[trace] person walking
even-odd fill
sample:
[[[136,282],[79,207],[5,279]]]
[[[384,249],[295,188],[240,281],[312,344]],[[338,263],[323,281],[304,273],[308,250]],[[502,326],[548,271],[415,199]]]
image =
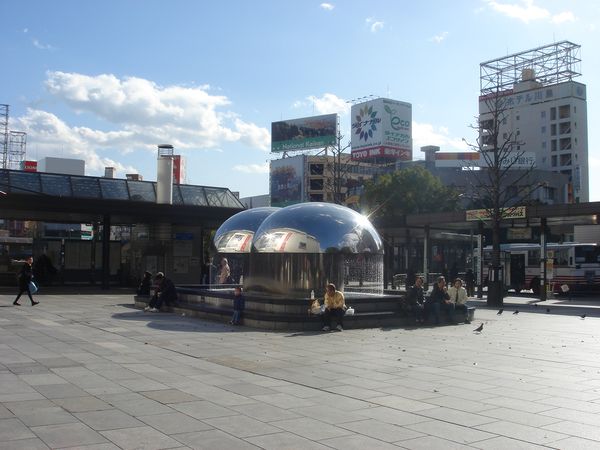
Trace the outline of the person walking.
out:
[[[18,276],[19,292],[16,298],[13,303],[13,305],[18,306],[22,305],[18,301],[23,293],[27,292],[29,298],[32,306],[39,304],[39,302],[33,300],[31,291],[30,284],[33,278],[32,267],[33,261],[33,257],[29,256],[26,261],[21,270]]]

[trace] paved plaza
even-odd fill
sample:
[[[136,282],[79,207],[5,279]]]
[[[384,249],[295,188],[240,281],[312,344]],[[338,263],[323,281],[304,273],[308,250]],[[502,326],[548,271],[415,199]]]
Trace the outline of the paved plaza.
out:
[[[167,313],[149,314],[132,308],[133,297],[118,290],[100,293],[38,295],[41,305],[12,307],[13,295],[0,295],[0,449],[84,448],[89,449],[329,449],[459,449],[600,448],[600,311],[593,302],[550,301],[535,307],[523,298],[509,298],[503,313],[479,307],[473,324],[436,327],[367,329],[327,333],[303,332],[274,332],[224,325]],[[472,331],[483,322],[482,333]]]

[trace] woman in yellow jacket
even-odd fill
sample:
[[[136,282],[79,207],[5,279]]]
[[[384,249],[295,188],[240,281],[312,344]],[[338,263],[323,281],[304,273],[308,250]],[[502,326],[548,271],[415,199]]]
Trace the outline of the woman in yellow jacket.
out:
[[[326,286],[326,291],[324,297],[324,301],[325,309],[323,315],[323,325],[322,331],[331,331],[331,321],[332,317],[335,317],[337,324],[336,329],[339,331],[343,331],[343,318],[346,308],[344,296],[342,292],[336,290],[336,286],[331,283]]]

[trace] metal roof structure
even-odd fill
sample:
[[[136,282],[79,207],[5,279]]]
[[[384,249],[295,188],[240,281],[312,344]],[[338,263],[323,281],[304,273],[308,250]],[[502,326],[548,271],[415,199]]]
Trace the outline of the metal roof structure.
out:
[[[3,193],[0,197],[0,217],[7,219],[36,220],[51,222],[90,222],[102,219],[104,215],[111,215],[111,224],[152,223],[162,222],[183,223],[194,223],[217,227],[230,216],[244,209],[243,205],[228,188],[173,184],[173,205],[156,203],[156,182],[107,178],[0,169],[0,189]]]
[[[536,80],[544,85],[556,84],[571,80],[581,75],[580,70],[581,59],[580,54],[580,45],[567,41],[562,41],[517,53],[485,62],[480,64],[480,85],[481,95],[487,95],[512,89],[515,83],[522,81],[523,70],[532,70]]]

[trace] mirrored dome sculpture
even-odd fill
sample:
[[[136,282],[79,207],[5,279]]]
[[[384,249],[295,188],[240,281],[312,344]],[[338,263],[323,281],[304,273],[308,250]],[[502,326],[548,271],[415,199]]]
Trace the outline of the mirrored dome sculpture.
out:
[[[272,214],[281,208],[272,207],[260,207],[246,210],[238,213],[226,220],[219,228],[216,232],[213,241],[218,253],[249,253],[251,250],[253,236],[264,220]]]
[[[373,226],[367,218],[349,208],[335,204],[314,202],[291,205],[273,213],[264,220],[256,232],[253,243],[254,251],[261,253],[335,253],[356,254],[360,253],[383,254],[383,247],[381,239]]]
[[[373,225],[362,215],[346,207],[328,203],[302,203],[283,208],[269,215],[262,223],[254,235],[247,276],[244,280],[244,286],[249,292],[306,299],[312,289],[321,297],[327,283],[334,283],[339,290],[353,291],[382,294],[383,288],[383,243]]]

